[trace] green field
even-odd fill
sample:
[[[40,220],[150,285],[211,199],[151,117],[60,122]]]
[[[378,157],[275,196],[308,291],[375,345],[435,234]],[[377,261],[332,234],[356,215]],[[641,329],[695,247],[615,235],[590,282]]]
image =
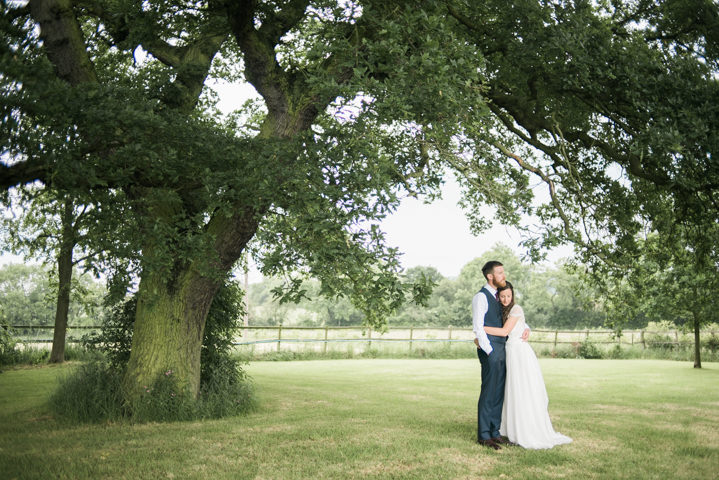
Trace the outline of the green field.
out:
[[[697,371],[688,363],[647,360],[602,360],[540,359],[550,397],[550,412],[556,430],[573,437],[574,443],[545,451],[529,451],[514,447],[495,452],[476,445],[476,403],[479,390],[479,363],[475,360],[387,360],[383,359],[294,362],[256,362],[247,367],[257,387],[260,408],[247,416],[200,422],[137,425],[117,424],[70,426],[53,419],[45,404],[57,381],[71,366],[10,370],[0,374],[0,478],[78,478],[179,479],[191,478],[264,479],[322,478],[399,478],[416,479],[489,478],[515,479],[534,478],[717,478],[719,467],[719,364],[711,363]]]

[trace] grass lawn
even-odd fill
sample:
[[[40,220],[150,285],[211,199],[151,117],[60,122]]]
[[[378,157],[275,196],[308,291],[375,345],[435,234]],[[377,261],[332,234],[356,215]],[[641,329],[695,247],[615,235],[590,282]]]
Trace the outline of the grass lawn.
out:
[[[647,360],[602,360],[540,359],[550,398],[550,413],[556,430],[573,437],[574,443],[543,451],[530,451],[514,447],[495,452],[476,444],[476,410],[480,368],[477,360],[379,360],[256,362],[247,367],[257,386],[260,408],[247,416],[200,422],[137,425],[117,424],[69,426],[50,417],[45,402],[60,376],[71,366],[10,370],[0,374],[0,478],[68,478],[187,479],[402,478],[413,479],[492,478],[511,479],[540,478],[716,478],[719,474],[719,364],[709,363],[697,371],[688,363]]]

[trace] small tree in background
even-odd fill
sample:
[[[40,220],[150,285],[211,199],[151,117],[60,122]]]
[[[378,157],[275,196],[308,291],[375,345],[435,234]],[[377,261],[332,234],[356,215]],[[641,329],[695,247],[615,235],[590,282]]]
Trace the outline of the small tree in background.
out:
[[[64,358],[68,321],[71,305],[73,285],[78,287],[79,283],[73,280],[73,273],[78,267],[83,272],[99,272],[103,255],[100,250],[91,250],[89,234],[102,235],[96,230],[92,230],[90,226],[98,221],[96,213],[90,206],[68,195],[62,195],[49,189],[29,188],[17,188],[10,196],[11,202],[6,206],[0,227],[0,243],[3,251],[10,252],[23,256],[27,260],[38,260],[51,267],[48,273],[53,280],[52,284],[56,289],[54,296],[55,310],[52,348],[49,359],[50,363],[62,363]],[[105,238],[93,241],[96,249],[102,244],[108,245],[113,243],[112,232],[105,232]]]
[[[716,262],[711,260],[715,247],[703,251],[692,248],[691,244],[708,245],[717,240],[715,228],[708,228],[702,231],[703,240],[688,240],[687,235],[691,234],[686,225],[676,225],[676,236],[668,239],[653,233],[640,242],[642,254],[625,260],[625,267],[615,266],[610,273],[600,277],[594,275],[594,282],[602,288],[608,299],[608,308],[614,320],[613,327],[619,331],[634,317],[641,316],[648,321],[669,322],[680,328],[690,327],[694,335],[694,368],[701,368],[701,326],[718,321],[719,299],[716,293],[719,289],[719,270]]]

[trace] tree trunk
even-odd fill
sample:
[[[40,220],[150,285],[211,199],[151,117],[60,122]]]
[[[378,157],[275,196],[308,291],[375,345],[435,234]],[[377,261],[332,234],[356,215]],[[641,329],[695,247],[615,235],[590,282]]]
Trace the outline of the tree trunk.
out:
[[[58,289],[52,349],[49,360],[50,363],[64,363],[64,358],[71,288],[73,263],[73,251],[75,243],[73,225],[73,203],[69,200],[65,200],[64,209],[62,216],[62,229],[60,251],[58,255]]]
[[[48,58],[52,63],[58,76],[72,85],[77,85],[85,83],[95,83],[97,80],[93,65],[87,52],[81,28],[74,15],[72,0],[30,0],[29,5],[32,15],[40,26],[40,36],[43,41]]]
[[[271,201],[265,198],[259,205],[249,206],[240,203],[235,206],[235,213],[229,218],[220,213],[212,217],[205,228],[207,239],[213,242],[213,250],[218,255],[215,259],[195,258],[198,269],[194,268],[191,260],[185,269],[180,269],[169,282],[161,274],[143,273],[138,292],[138,300],[130,358],[124,380],[126,400],[132,402],[164,372],[171,369],[180,387],[196,398],[200,387],[200,356],[206,318],[211,303],[220,285],[220,279],[230,271],[257,230],[259,221],[270,207]],[[173,218],[172,204],[160,201],[148,210],[161,218]],[[150,244],[142,249],[145,256],[150,257],[157,246]],[[215,274],[199,273],[212,270]],[[274,138],[282,137],[275,133]]]
[[[243,326],[249,326],[249,277],[248,273],[249,265],[246,264],[244,272],[244,293],[243,291],[245,301],[243,319]],[[246,260],[249,264],[249,258],[247,255]]]
[[[694,368],[701,368],[701,354],[700,331],[700,323],[699,319],[695,313],[694,318],[694,347],[695,351]]]
[[[191,271],[187,271],[178,276],[177,282],[169,286],[163,279],[150,275],[142,280],[139,286],[137,307],[130,358],[124,380],[126,389],[126,398],[131,401],[135,399],[162,374],[170,370],[180,388],[196,398],[199,392],[200,382],[200,356],[206,317],[213,298],[219,286],[219,282],[213,282]]]

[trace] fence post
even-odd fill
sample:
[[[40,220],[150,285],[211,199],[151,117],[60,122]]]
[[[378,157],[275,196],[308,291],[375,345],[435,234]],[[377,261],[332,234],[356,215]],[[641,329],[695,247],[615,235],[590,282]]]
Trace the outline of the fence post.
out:
[[[634,343],[634,333],[632,330],[631,335],[631,344],[633,347]]]
[[[371,340],[372,336],[371,335],[372,331],[371,327],[368,327],[368,340],[369,338],[368,345],[368,350],[371,349]]]
[[[589,331],[587,328],[586,333],[585,340],[588,340],[589,338]]]
[[[554,351],[556,351],[558,336],[558,330],[555,330],[554,343]]]
[[[643,334],[645,333],[644,330],[641,330],[640,333],[640,340],[643,346],[643,349],[646,349],[645,335]]]
[[[409,345],[409,350],[411,353],[412,349],[413,331],[413,326],[410,327]]]
[[[323,353],[327,354],[326,353],[327,351],[328,335],[328,328],[329,327],[325,326],[324,333],[324,342]]]
[[[278,327],[278,334],[277,349],[278,353],[280,351],[280,347],[282,330],[282,324],[280,323]]]

